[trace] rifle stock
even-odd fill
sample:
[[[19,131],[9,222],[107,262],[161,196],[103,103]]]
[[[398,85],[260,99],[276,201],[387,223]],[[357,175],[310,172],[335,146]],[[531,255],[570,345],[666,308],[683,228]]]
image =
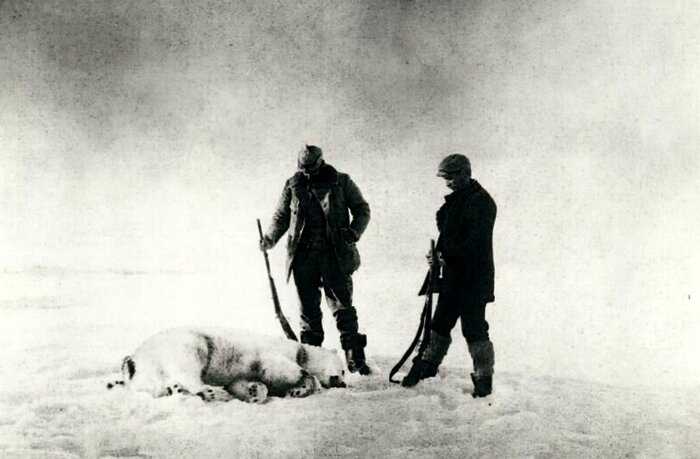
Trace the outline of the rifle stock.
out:
[[[440,269],[439,259],[437,255],[435,240],[431,239],[430,244],[431,263],[428,273],[429,279],[429,283],[427,291],[425,295],[426,297],[424,306],[425,314],[423,333],[423,338],[419,348],[418,354],[422,355],[430,340],[430,333],[432,318],[433,292],[435,293],[439,277]]]
[[[431,239],[430,244],[431,264],[423,285],[418,295],[425,295],[425,300],[423,309],[421,315],[418,329],[413,340],[404,354],[396,365],[390,370],[389,377],[389,381],[393,383],[400,383],[400,381],[393,379],[394,375],[399,371],[420,341],[420,345],[417,356],[421,356],[429,342],[432,316],[432,311],[433,293],[436,293],[436,288],[439,277],[440,269],[439,261],[437,255],[435,241]],[[421,334],[423,335],[422,341]]]

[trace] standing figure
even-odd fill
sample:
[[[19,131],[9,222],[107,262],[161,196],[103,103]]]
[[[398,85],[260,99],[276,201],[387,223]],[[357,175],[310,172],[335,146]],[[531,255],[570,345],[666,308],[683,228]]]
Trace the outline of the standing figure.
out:
[[[436,310],[432,320],[429,343],[422,354],[414,358],[412,367],[401,383],[406,387],[414,386],[422,379],[435,376],[451,342],[451,331],[460,318],[462,333],[467,342],[473,365],[471,376],[474,388],[472,397],[484,397],[491,393],[494,362],[494,349],[488,333],[489,325],[485,318],[486,303],[494,301],[494,269],[492,237],[496,213],[496,204],[486,190],[475,180],[471,178],[471,166],[467,157],[459,154],[452,154],[443,159],[439,165],[437,175],[445,179],[447,187],[452,190],[436,215],[439,236],[436,248],[442,271],[442,278]]]
[[[322,287],[325,294],[327,304],[333,314],[340,334],[341,346],[345,353],[349,371],[366,375],[370,373],[365,357],[366,335],[358,333],[358,317],[352,302],[353,290],[352,273],[360,266],[360,257],[356,244],[370,221],[370,209],[357,186],[347,174],[338,171],[323,160],[322,150],[318,146],[306,145],[298,154],[298,171],[286,181],[270,226],[261,242],[261,249],[271,249],[289,228],[287,250],[287,281],[293,275],[300,302],[301,316],[300,342],[317,346],[322,344],[324,337],[320,304]]]

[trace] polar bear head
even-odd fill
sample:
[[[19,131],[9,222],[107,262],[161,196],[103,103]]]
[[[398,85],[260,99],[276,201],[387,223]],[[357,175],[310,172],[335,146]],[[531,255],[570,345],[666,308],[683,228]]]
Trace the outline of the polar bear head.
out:
[[[308,373],[317,378],[323,387],[345,387],[344,378],[345,372],[343,363],[336,350],[331,350],[305,344],[301,344],[302,348],[304,352],[305,356],[299,363]]]

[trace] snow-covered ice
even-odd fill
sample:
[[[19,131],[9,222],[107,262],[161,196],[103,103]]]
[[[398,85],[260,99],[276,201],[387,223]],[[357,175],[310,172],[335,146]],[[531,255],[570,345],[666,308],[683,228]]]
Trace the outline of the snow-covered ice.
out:
[[[693,457],[700,449],[700,398],[698,390],[667,387],[660,380],[656,386],[620,387],[581,380],[497,369],[494,395],[482,400],[471,399],[467,365],[447,364],[439,376],[408,390],[388,382],[387,373],[398,357],[387,336],[382,346],[393,352],[379,353],[375,335],[371,358],[382,371],[368,378],[350,377],[348,389],[331,389],[305,399],[272,399],[262,406],[236,402],[206,404],[197,398],[180,396],[156,399],[122,389],[107,391],[104,384],[117,375],[120,359],[152,331],[182,323],[226,322],[243,313],[211,297],[210,307],[187,305],[196,294],[181,286],[198,283],[213,293],[217,290],[201,276],[98,273],[3,274],[4,296],[0,303],[3,319],[0,331],[0,375],[0,458],[76,457],[402,457]],[[253,324],[258,317],[271,333],[278,333],[269,303],[246,311]],[[171,315],[150,303],[157,299],[174,302]]]

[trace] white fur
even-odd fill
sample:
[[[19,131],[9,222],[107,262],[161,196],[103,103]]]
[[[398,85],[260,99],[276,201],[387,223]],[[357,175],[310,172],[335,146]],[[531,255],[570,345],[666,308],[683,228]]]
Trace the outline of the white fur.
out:
[[[271,337],[240,330],[220,328],[195,329],[191,328],[177,328],[163,331],[149,338],[126,359],[132,359],[135,370],[132,378],[126,363],[122,366],[124,386],[134,390],[147,392],[157,397],[175,394],[197,394],[205,400],[228,400],[235,398],[252,402],[263,402],[269,393],[276,395],[306,396],[318,390],[318,383],[326,387],[342,382],[344,375],[343,364],[336,351],[311,346],[282,338]],[[303,358],[300,365],[297,361],[300,351]]]

